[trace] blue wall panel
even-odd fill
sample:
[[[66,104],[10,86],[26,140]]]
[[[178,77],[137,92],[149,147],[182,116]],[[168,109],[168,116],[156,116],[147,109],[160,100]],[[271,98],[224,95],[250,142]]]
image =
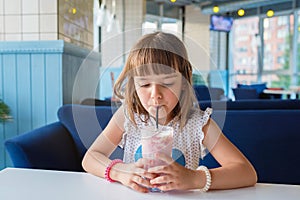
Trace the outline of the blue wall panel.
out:
[[[55,54],[47,54],[45,57],[45,70],[46,78],[45,83],[46,89],[45,87],[46,95],[46,122],[49,123],[53,122],[57,120],[56,113],[58,109],[62,104],[62,90],[61,59],[61,55]]]
[[[31,97],[31,73],[30,67],[31,69],[30,55],[28,54],[21,54],[16,56],[16,66],[17,90],[17,104],[18,119],[16,119],[18,123],[18,132],[25,132],[31,130],[32,126]]]
[[[33,41],[11,42],[0,42],[0,98],[10,107],[13,120],[0,125],[0,170],[5,167],[12,165],[8,155],[6,153],[3,144],[6,139],[10,138],[50,123],[57,121],[57,109],[65,103],[72,103],[72,91],[75,77],[82,61],[89,55],[90,51],[64,42],[60,40],[56,41]],[[98,54],[90,59],[98,66],[100,56]],[[63,58],[69,58],[64,60]],[[94,70],[92,73],[95,74]]]
[[[11,111],[11,115],[12,115],[14,119],[4,124],[4,139],[6,139],[14,136],[17,135],[18,131],[18,114],[17,109],[18,111],[17,96],[18,96],[17,91],[17,76],[16,59],[16,55],[10,54],[4,54],[3,57],[3,99],[6,104],[10,107]],[[6,155],[4,155],[3,159],[5,165],[9,165],[9,161]]]
[[[31,54],[31,86],[32,90],[31,91],[32,113],[32,128],[37,128],[45,124],[46,124],[46,94],[45,90],[46,86],[45,82],[46,78],[45,69],[45,55],[41,53],[37,53],[39,54]]]
[[[5,155],[4,146],[2,142],[0,142],[0,169],[3,168],[4,168],[5,160],[4,162]],[[3,99],[3,68],[0,68],[0,99]],[[0,141],[4,141],[5,139],[4,130],[4,126],[1,122],[0,125]],[[0,66],[2,66],[3,61],[3,57],[1,54],[0,56]]]

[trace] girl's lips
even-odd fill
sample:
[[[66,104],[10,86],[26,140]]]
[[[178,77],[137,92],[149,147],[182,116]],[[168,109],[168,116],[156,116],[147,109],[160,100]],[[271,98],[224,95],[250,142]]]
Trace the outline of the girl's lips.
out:
[[[159,108],[158,113],[159,111],[159,116],[163,116],[165,114],[166,110],[164,106],[162,105],[158,105],[160,106],[156,105],[154,106],[150,106],[149,112],[150,112],[152,116],[156,116],[157,108],[158,106]]]
[[[151,105],[151,107],[157,108],[158,106],[159,108],[164,106],[160,104],[158,105]]]

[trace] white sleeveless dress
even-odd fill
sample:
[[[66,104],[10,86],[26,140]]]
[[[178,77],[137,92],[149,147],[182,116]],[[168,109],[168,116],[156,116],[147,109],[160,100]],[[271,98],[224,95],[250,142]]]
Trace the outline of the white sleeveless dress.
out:
[[[203,127],[208,121],[212,112],[212,108],[208,108],[204,111],[199,109],[195,109],[195,110],[184,127],[180,131],[179,121],[171,120],[166,126],[173,126],[174,131],[173,135],[174,139],[172,150],[172,156],[175,161],[179,156],[183,162],[179,163],[190,169],[196,169],[199,165],[199,159],[204,157],[207,153],[207,149],[203,144],[204,134],[202,130]],[[141,133],[140,129],[147,126],[154,126],[155,122],[153,118],[151,118],[146,123],[141,120],[137,114],[134,115],[137,126],[136,126],[125,116],[124,130],[125,129],[122,142],[124,150],[124,154],[123,161],[126,163],[131,163],[136,161],[138,152],[141,150]],[[173,152],[177,152],[176,154]]]

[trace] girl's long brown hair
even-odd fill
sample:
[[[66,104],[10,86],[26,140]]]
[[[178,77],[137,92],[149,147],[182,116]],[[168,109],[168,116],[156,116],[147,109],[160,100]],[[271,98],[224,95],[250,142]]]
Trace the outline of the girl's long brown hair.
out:
[[[175,35],[162,32],[155,32],[144,36],[134,45],[129,54],[123,70],[116,81],[114,88],[114,92],[117,97],[124,100],[129,117],[132,122],[136,124],[134,118],[134,113],[145,116],[145,120],[149,119],[149,114],[142,105],[138,97],[134,84],[134,76],[148,75],[153,74],[165,74],[177,72],[180,72],[182,76],[182,88],[178,103],[172,112],[173,117],[179,117],[176,119],[180,120],[180,127],[184,126],[187,120],[196,100],[193,89],[191,85],[192,79],[192,67],[188,59],[187,52],[184,45]]]

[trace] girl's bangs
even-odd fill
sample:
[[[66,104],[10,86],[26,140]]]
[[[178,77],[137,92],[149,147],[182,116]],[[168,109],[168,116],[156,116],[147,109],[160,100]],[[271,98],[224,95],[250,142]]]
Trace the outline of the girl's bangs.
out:
[[[178,69],[178,56],[170,52],[168,52],[163,50],[148,48],[146,49],[140,50],[140,51],[136,56],[136,57],[133,68],[133,75],[136,76],[144,76],[151,75],[168,74],[175,73]]]

